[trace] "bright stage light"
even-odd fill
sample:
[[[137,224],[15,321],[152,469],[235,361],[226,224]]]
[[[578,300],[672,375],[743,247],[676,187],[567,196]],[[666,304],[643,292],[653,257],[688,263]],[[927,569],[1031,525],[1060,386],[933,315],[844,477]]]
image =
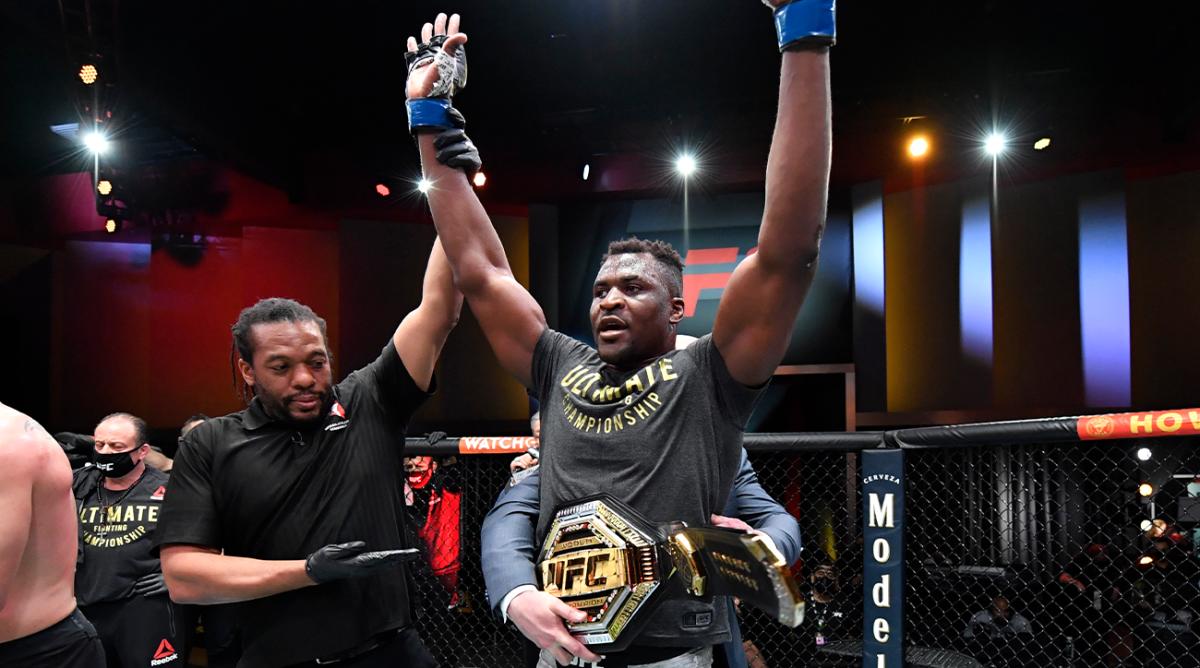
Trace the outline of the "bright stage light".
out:
[[[1142,482],[1138,487],[1138,494],[1143,497],[1149,497],[1153,495],[1155,490],[1153,485],[1147,482]]]
[[[375,190],[377,194],[383,197],[388,197],[390,194],[390,189],[386,185],[382,183],[375,184]]]
[[[919,135],[911,138],[907,146],[907,152],[910,158],[917,159],[923,158],[928,154],[930,147],[930,143],[926,137]]]
[[[112,218],[106,220],[104,227],[106,233],[112,234],[117,232],[119,228],[119,224],[117,220]]]
[[[1051,145],[1051,137],[1042,137],[1035,141],[1033,148],[1039,151],[1043,150],[1047,148]]]
[[[590,173],[590,164],[585,164],[582,171],[582,178],[585,182],[589,179]]]
[[[90,132],[83,137],[83,142],[94,154],[101,154],[107,151],[110,145],[108,140],[99,132]]]
[[[1144,447],[1137,449],[1136,455],[1139,461],[1147,461],[1151,458],[1152,454],[1151,449]]]
[[[475,187],[480,188],[484,187],[486,184],[488,179],[486,175],[483,171],[478,171],[474,176],[472,180]]]
[[[677,159],[675,164],[676,168],[680,175],[686,178],[695,173],[697,169],[697,165],[695,160],[692,156],[684,154]]]
[[[100,195],[107,196],[111,194],[113,189],[112,182],[106,179],[101,179],[97,184],[97,190]]]
[[[93,84],[98,78],[98,70],[93,64],[85,64],[80,68],[78,75],[82,82],[87,85]]]
[[[420,193],[425,194],[431,189],[432,183],[427,179],[423,178],[418,181],[417,189]]]
[[[1006,146],[1006,139],[1004,135],[999,133],[992,133],[985,141],[984,148],[989,155],[996,156],[1003,152]]]

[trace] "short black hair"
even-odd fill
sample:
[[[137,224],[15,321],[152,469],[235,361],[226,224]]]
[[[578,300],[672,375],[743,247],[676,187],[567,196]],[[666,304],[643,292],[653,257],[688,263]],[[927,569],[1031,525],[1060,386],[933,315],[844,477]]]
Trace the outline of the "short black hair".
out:
[[[326,320],[320,317],[309,307],[292,299],[282,298],[266,298],[242,310],[232,327],[233,342],[230,358],[235,388],[240,386],[242,396],[248,403],[252,393],[242,382],[236,363],[238,357],[250,364],[253,362],[254,346],[251,331],[254,325],[284,322],[300,323],[314,322],[318,325],[327,349],[328,341]]]
[[[211,418],[205,414],[201,413],[197,413],[187,418],[183,424],[185,425],[195,422],[202,422],[207,421]]]
[[[198,413],[191,416],[185,420],[181,427],[181,432],[189,431],[187,426],[195,423],[202,423],[212,419],[204,413]]]
[[[669,295],[674,298],[682,296],[682,279],[684,264],[682,257],[670,243],[664,241],[643,239],[634,236],[610,242],[607,251],[602,258],[602,262],[614,255],[647,253],[652,256],[663,270]]]
[[[97,426],[111,419],[122,418],[130,421],[134,425],[136,442],[134,446],[135,449],[148,442],[147,438],[147,425],[145,421],[139,417],[126,412],[114,412],[101,419],[97,424]]]

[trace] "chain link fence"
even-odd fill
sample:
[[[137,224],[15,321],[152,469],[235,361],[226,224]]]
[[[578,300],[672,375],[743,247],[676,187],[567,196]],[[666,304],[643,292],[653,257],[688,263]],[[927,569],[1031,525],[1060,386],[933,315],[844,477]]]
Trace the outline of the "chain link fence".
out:
[[[910,666],[1200,666],[1200,563],[1195,546],[1200,542],[1200,450],[1193,438],[916,449],[907,452],[905,645]],[[751,458],[763,487],[800,521],[805,552],[793,570],[807,598],[807,619],[796,629],[785,628],[754,609],[740,608],[738,615],[750,667],[861,666],[864,602],[860,456],[856,451],[787,450],[751,448]],[[439,470],[459,491],[458,573],[452,588],[428,566],[415,573],[422,636],[442,666],[530,666],[531,646],[510,626],[501,625],[489,611],[481,573],[478,530],[507,478],[510,456],[441,457]]]
[[[907,454],[906,645],[954,650],[986,666],[1118,666],[1193,667],[1199,665],[1200,562],[1196,552],[1196,503],[1200,501],[1200,452],[1191,438],[1162,440],[917,450]]]

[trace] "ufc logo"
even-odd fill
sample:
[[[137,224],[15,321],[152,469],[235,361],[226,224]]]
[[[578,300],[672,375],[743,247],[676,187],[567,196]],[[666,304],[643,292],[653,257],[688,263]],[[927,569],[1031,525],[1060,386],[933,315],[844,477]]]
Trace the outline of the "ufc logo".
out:
[[[694,316],[702,291],[706,289],[724,289],[732,275],[731,270],[712,273],[685,273],[683,277],[683,298],[685,302],[685,318]],[[731,264],[738,262],[738,247],[724,247],[705,249],[689,249],[684,263],[688,267]],[[754,247],[746,252],[746,258],[755,253],[758,247]]]

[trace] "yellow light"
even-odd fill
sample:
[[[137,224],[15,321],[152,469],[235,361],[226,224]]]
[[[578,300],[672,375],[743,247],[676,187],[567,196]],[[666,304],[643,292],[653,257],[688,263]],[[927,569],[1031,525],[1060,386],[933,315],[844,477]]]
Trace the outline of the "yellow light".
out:
[[[1151,497],[1154,493],[1154,487],[1152,484],[1144,482],[1138,486],[1138,493],[1143,497]]]
[[[106,179],[101,179],[97,184],[97,190],[100,195],[108,196],[112,191],[112,182]]]
[[[925,157],[928,153],[930,148],[930,144],[928,140],[924,135],[911,138],[907,146],[907,152],[910,158],[917,159]]]
[[[1154,560],[1150,555],[1144,555],[1139,558],[1138,563],[1144,566],[1152,564]]]
[[[1039,139],[1035,142],[1033,146],[1035,150],[1043,150],[1049,147],[1051,143],[1051,137],[1044,137]]]
[[[93,64],[84,64],[81,68],[78,74],[79,77],[84,84],[89,85],[93,84],[98,78],[98,70]]]
[[[474,175],[473,179],[473,183],[475,186],[480,188],[485,186],[487,182],[487,176],[483,171],[479,171]]]
[[[118,227],[118,222],[114,219],[110,218],[106,220],[104,228],[107,233],[112,234],[116,232]]]

